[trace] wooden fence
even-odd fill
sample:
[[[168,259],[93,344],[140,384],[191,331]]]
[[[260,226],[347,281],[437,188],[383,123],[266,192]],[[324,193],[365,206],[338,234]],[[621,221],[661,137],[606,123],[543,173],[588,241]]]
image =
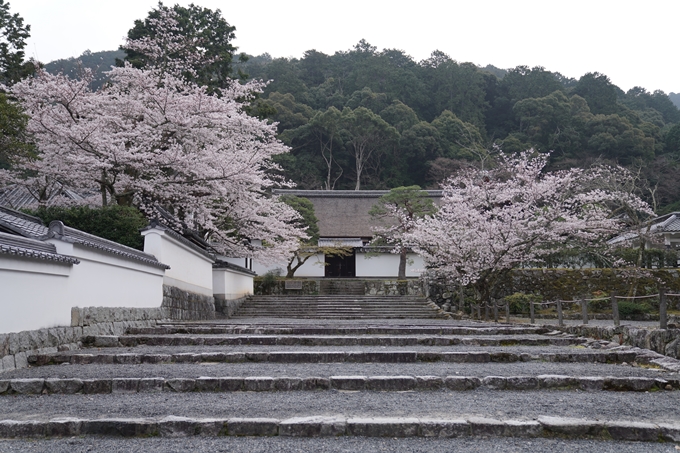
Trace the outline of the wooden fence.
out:
[[[582,323],[587,325],[589,320],[588,311],[588,302],[607,300],[611,302],[613,322],[615,326],[620,326],[620,319],[618,303],[619,300],[641,300],[646,299],[659,298],[659,324],[661,329],[666,329],[668,324],[668,316],[667,314],[669,297],[680,297],[680,294],[667,293],[664,287],[660,287],[657,294],[642,296],[635,296],[629,297],[623,296],[619,296],[613,293],[608,297],[604,298],[592,298],[590,299],[582,298],[571,300],[559,300],[548,302],[529,302],[530,320],[531,324],[535,324],[535,306],[538,305],[542,307],[555,305],[557,313],[559,326],[564,326],[564,320],[563,307],[576,304],[580,306]],[[486,303],[473,304],[471,307],[471,314],[477,313],[477,319],[481,319],[482,315],[481,310],[484,309],[484,320],[488,322],[492,311],[494,323],[499,321],[499,308],[504,308],[505,314],[506,322],[510,322],[510,303],[504,299]]]

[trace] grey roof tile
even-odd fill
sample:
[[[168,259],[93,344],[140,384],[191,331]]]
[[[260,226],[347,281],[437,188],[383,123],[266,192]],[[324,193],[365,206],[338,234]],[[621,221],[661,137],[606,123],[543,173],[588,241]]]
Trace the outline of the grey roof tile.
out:
[[[37,240],[0,232],[0,254],[19,256],[39,260],[60,262],[70,264],[79,264],[79,260],[72,257],[56,253],[56,247],[52,244],[47,243]]]

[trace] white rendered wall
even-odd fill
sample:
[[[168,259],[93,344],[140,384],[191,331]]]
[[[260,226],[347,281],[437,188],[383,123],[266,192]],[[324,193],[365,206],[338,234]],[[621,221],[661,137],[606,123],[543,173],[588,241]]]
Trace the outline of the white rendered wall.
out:
[[[168,235],[163,229],[153,228],[142,232],[144,239],[144,251],[154,256],[161,262],[171,267],[166,272],[163,280],[166,285],[174,286],[186,291],[209,296],[213,296],[212,266],[213,260]]]
[[[387,277],[394,278],[398,276],[399,264],[400,258],[398,254],[386,253],[376,253],[372,254],[360,253],[356,253],[356,277]],[[425,268],[425,264],[419,255],[411,253],[407,255],[406,277],[419,277]]]
[[[323,254],[321,253],[309,258],[294,274],[295,277],[325,277],[325,259]],[[287,271],[286,272],[287,263],[276,264],[268,266],[265,266],[257,262],[253,262],[253,271],[256,272],[260,277],[269,271],[279,269],[281,276],[285,276]]]
[[[0,308],[3,314],[0,318],[0,333],[14,332],[59,326],[69,326],[71,322],[71,308],[92,306],[105,307],[160,307],[162,302],[163,269],[77,244],[52,239],[48,241],[55,244],[58,253],[77,258],[81,263],[74,265],[0,255]]]
[[[254,290],[253,279],[253,275],[229,269],[213,269],[212,273],[213,283],[213,296],[229,300],[241,298],[253,294]]]
[[[47,327],[64,326],[70,326],[72,304],[69,297],[68,290],[69,276],[73,267],[69,264],[35,260],[6,255],[0,255],[0,309],[2,313],[0,317],[0,333],[18,332],[26,330],[33,330]]]

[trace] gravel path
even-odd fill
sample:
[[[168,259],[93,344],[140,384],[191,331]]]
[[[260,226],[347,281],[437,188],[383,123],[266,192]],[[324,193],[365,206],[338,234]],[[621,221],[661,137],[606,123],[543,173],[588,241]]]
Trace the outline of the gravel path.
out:
[[[534,419],[542,415],[605,420],[644,420],[649,422],[680,421],[680,391],[661,391],[652,393],[560,391],[499,391],[479,389],[472,392],[450,392],[442,391],[420,392],[349,392],[331,391],[309,392],[280,392],[188,393],[74,395],[6,396],[1,398],[0,418],[21,420],[63,417],[98,418],[107,417],[161,417],[169,415],[204,418],[255,417],[269,417],[281,419],[299,416],[322,415],[412,417],[433,417],[472,416],[495,417],[502,419]]]
[[[314,452],[319,453],[367,453],[390,452],[429,453],[515,453],[530,451],[545,453],[678,453],[673,444],[661,444],[584,440],[495,438],[491,439],[408,439],[354,438],[257,438],[247,437],[241,438],[225,437],[223,438],[191,438],[169,439],[163,438],[135,439],[85,438],[42,440],[0,441],[0,452],[51,453],[119,452],[172,453],[199,452],[266,453]]]
[[[334,375],[430,375],[441,376],[454,375],[483,377],[488,376],[507,376],[553,374],[565,374],[575,376],[618,376],[666,377],[678,375],[655,369],[651,369],[621,365],[594,363],[517,362],[509,363],[448,363],[444,362],[422,363],[302,363],[298,364],[282,363],[216,363],[208,362],[199,364],[178,363],[168,364],[106,365],[54,365],[21,369],[2,374],[2,379],[32,378],[72,378],[87,379],[121,377],[162,377],[166,378],[183,377],[195,378],[202,376],[222,377],[229,376],[317,376],[326,377]]]

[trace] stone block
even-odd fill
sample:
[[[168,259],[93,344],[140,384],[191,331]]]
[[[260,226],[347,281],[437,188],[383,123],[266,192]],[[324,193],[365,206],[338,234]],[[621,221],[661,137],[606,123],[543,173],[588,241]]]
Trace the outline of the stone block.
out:
[[[415,389],[417,383],[415,378],[411,376],[369,376],[366,381],[366,389],[374,391],[406,391]]]
[[[482,384],[482,380],[478,378],[474,377],[456,376],[448,376],[444,378],[444,384],[447,389],[456,391],[460,391],[473,390],[477,388]]]
[[[321,377],[307,377],[301,379],[300,390],[310,391],[317,390],[329,390],[331,387],[330,379]]]
[[[347,435],[369,437],[414,437],[418,435],[420,421],[416,418],[352,418],[347,420],[347,427],[346,429]]]
[[[680,442],[680,423],[661,423],[657,426],[659,426],[661,439],[667,442]]]
[[[83,381],[83,393],[88,394],[105,394],[112,393],[113,385],[111,379],[87,379]]]
[[[170,354],[142,354],[140,357],[141,363],[149,363],[153,364],[160,363],[171,363],[173,360],[173,356]]]
[[[11,355],[5,355],[2,359],[2,368],[3,372],[11,371],[15,369],[15,359],[14,355],[9,354]]]
[[[293,391],[302,390],[302,379],[297,377],[286,377],[280,377],[274,378],[274,390],[281,391]]]
[[[201,354],[189,353],[177,353],[172,355],[172,361],[175,363],[201,363]]]
[[[224,392],[242,391],[244,387],[244,378],[240,377],[223,377],[219,379],[219,391]]]
[[[508,378],[500,376],[488,376],[481,379],[482,385],[490,389],[495,390],[502,390],[506,389],[507,385]]]
[[[158,424],[153,421],[145,419],[121,418],[119,419],[99,419],[83,420],[81,426],[81,435],[96,435],[118,437],[130,437],[153,436],[158,434]]]
[[[230,353],[226,353],[225,356],[225,360],[223,360],[227,363],[239,363],[244,362],[248,359],[246,359],[246,354],[242,352],[234,352]]]
[[[196,380],[187,378],[173,378],[165,381],[165,385],[164,390],[183,393],[186,392],[194,392],[196,385]]]
[[[244,391],[253,391],[257,392],[264,391],[271,391],[275,390],[275,378],[269,377],[259,376],[261,377],[247,377],[243,380],[244,384]]]
[[[119,343],[119,337],[111,335],[103,335],[94,337],[94,347],[102,348],[111,347],[116,347],[120,346]]]
[[[659,426],[649,423],[625,421],[616,421],[614,422],[607,422],[605,426],[612,439],[616,440],[633,441],[642,441],[647,442],[658,441],[661,433]]]
[[[444,388],[444,379],[439,376],[416,376],[416,386],[417,390],[439,390]]]
[[[225,362],[226,360],[227,355],[226,353],[216,352],[212,352],[208,353],[201,353],[201,361],[203,362],[218,363]]]
[[[138,393],[158,393],[163,391],[165,382],[164,378],[140,378],[138,384]]]
[[[4,420],[0,420],[0,439],[13,438],[27,438],[44,437],[45,433],[45,423],[37,421],[26,421]]]
[[[366,386],[367,378],[366,376],[330,376],[330,383],[331,389],[338,390],[348,390],[350,391],[365,390]]]
[[[451,438],[469,436],[471,433],[470,426],[465,419],[452,419],[448,420],[438,419],[422,419],[421,418],[419,436],[426,437]]]
[[[234,418],[227,421],[227,434],[231,436],[276,436],[278,433],[279,420],[268,418]]]
[[[478,417],[472,417],[467,420],[470,426],[472,436],[477,437],[494,437],[503,436],[507,427],[504,422],[494,419]]]
[[[10,388],[10,380],[0,380],[0,394],[3,394],[7,392]]]
[[[580,389],[588,391],[593,391],[602,390],[604,387],[604,378],[598,377],[577,377],[578,385]]]
[[[509,420],[504,421],[505,427],[503,435],[507,437],[528,437],[530,438],[541,437],[543,433],[543,426],[537,421]]]
[[[200,392],[215,392],[219,390],[219,378],[211,377],[200,377],[195,380],[195,391]]]
[[[56,419],[45,422],[44,435],[48,437],[70,437],[79,436],[81,431],[82,421],[76,418],[65,418],[61,419]]]
[[[346,426],[346,420],[342,417],[333,417],[314,416],[310,417],[297,417],[284,420],[279,424],[279,436],[308,437],[333,437],[345,434]]]
[[[10,385],[12,392],[22,394],[41,394],[43,390],[45,382],[44,379],[14,379],[10,381]]]
[[[266,352],[246,352],[245,355],[245,361],[252,362],[265,362],[269,361],[269,357],[270,353]],[[287,353],[271,353],[274,354],[279,354],[283,356]],[[280,361],[285,361],[284,359]]]
[[[648,391],[656,385],[655,379],[651,378],[637,377],[605,377],[603,387],[605,390],[624,391]]]
[[[602,437],[604,426],[603,422],[569,418],[543,416],[538,418],[539,423],[543,426],[544,430],[552,434],[564,436],[571,438],[582,437]]]
[[[519,355],[513,353],[505,352],[493,352],[488,354],[491,362],[508,363],[516,362],[520,360]]]
[[[539,385],[538,378],[531,376],[512,376],[507,378],[506,385],[506,390],[532,390],[537,389]]]
[[[27,353],[26,351],[22,351],[15,354],[15,368],[17,369],[21,369],[29,367],[28,366]]]
[[[139,378],[113,378],[112,381],[112,393],[137,393],[139,388]]]
[[[539,383],[539,387],[543,389],[566,389],[574,387],[578,385],[578,379],[574,377],[562,375],[538,375],[537,378]]]
[[[45,386],[48,393],[55,394],[75,394],[83,391],[83,381],[79,379],[47,379],[45,382]]]

